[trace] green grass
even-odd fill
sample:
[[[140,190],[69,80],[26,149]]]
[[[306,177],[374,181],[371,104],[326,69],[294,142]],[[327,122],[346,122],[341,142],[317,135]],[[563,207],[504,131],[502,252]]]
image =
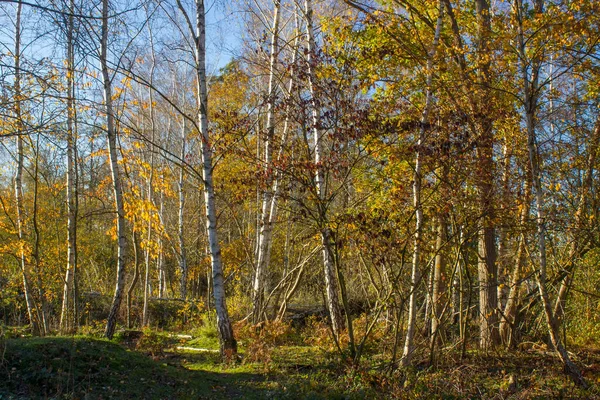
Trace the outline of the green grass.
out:
[[[235,373],[235,381],[240,382],[234,390],[226,385],[231,382],[230,374],[204,371],[194,371],[181,367],[178,356],[173,359],[167,356],[157,361],[143,354],[133,351],[129,351],[117,344],[109,341],[82,337],[69,338],[60,337],[32,338],[10,339],[5,342],[6,350],[0,362],[0,399],[24,399],[47,398],[74,399],[78,398],[97,399],[189,399],[247,398],[243,392],[244,382],[262,379],[260,375],[245,373]],[[261,399],[262,393],[256,393]]]
[[[194,339],[187,341],[185,346],[201,348],[217,350],[219,349],[219,344],[218,333],[216,327],[211,323],[207,322],[200,327],[195,329],[191,333]]]
[[[139,346],[83,336],[71,337],[15,338],[0,342],[0,399],[326,399],[404,398],[415,399],[506,398],[524,399],[535,398],[600,398],[596,383],[600,381],[600,353],[591,351],[579,352],[578,360],[593,388],[586,393],[575,387],[562,372],[555,356],[533,352],[487,355],[472,351],[463,362],[448,355],[437,370],[421,367],[398,370],[390,377],[366,361],[361,368],[351,368],[317,347],[290,345],[271,348],[265,361],[248,363],[244,347],[240,348],[243,361],[228,365],[222,364],[218,352],[167,351],[154,354]],[[144,332],[147,341],[171,346],[173,340],[185,347],[215,347],[211,332],[192,339],[174,339],[166,333]],[[508,389],[508,378],[512,374],[518,381],[517,391],[511,393]]]
[[[217,352],[188,352],[166,353],[158,357],[151,357],[146,353],[128,349],[113,341],[79,336],[74,337],[18,338],[6,340],[0,347],[0,399],[233,399],[302,399],[363,398],[358,394],[347,396],[333,384],[337,375],[324,360],[309,348],[284,348],[275,350],[272,363],[239,363],[231,365],[223,365]]]

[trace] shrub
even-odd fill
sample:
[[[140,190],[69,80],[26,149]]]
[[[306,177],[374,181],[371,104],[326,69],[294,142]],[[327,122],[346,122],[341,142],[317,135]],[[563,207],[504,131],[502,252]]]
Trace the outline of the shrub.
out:
[[[137,342],[136,349],[139,351],[146,352],[150,354],[154,357],[163,355],[165,347],[169,346],[169,341],[167,337],[156,332],[148,328],[144,328],[141,336]]]
[[[247,342],[246,351],[246,360],[253,362],[262,362],[267,363],[271,361],[271,357],[274,347],[287,343],[293,336],[293,331],[289,322],[275,320],[262,322],[254,325],[244,322],[236,324],[235,329],[236,337],[241,340]]]

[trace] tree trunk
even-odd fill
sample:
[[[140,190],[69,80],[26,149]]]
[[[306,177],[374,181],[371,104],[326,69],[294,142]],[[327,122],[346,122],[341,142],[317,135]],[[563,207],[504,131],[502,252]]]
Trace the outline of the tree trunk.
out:
[[[17,130],[16,134],[17,138],[17,167],[14,181],[17,216],[17,230],[19,241],[19,252],[24,294],[27,310],[32,332],[35,335],[43,335],[42,328],[40,324],[39,310],[37,309],[30,285],[29,268],[26,251],[26,242],[25,213],[23,197],[23,190],[22,181],[24,165],[24,151],[23,138],[25,134],[25,128],[22,120],[21,103],[22,99],[21,88],[21,69],[20,65],[21,51],[21,24],[22,2],[18,0],[15,25],[15,42],[14,63],[15,67],[14,88],[15,103],[14,108]]]
[[[498,304],[498,309],[502,310],[506,304],[509,287],[508,277],[509,273],[507,266],[509,258],[508,249],[508,230],[506,226],[500,226],[498,234],[498,250],[497,254],[498,282],[497,294]],[[510,138],[504,137],[503,155],[502,188],[500,207],[500,213],[502,218],[509,218],[506,214],[510,198],[510,191],[509,187],[510,183],[511,159],[511,149],[509,143]]]
[[[538,237],[539,265],[539,269],[537,275],[537,280],[539,292],[543,307],[547,327],[550,337],[553,346],[557,352],[568,373],[579,386],[587,387],[587,384],[576,365],[571,360],[563,344],[559,334],[559,330],[554,316],[546,286],[547,275],[546,271],[547,265],[545,235],[546,230],[543,210],[544,202],[538,161],[539,153],[537,147],[532,114],[527,113],[528,147],[530,160],[532,171],[537,212],[536,215],[536,221]]]
[[[139,237],[139,233],[138,233],[134,221],[133,234],[133,239],[134,261],[134,275],[130,284],[128,288],[126,297],[127,313],[127,328],[130,329],[132,328],[131,314],[131,309],[133,294],[136,285],[139,280],[139,268],[141,256],[141,249]]]
[[[148,28],[152,61],[150,72],[150,86],[148,89],[150,118],[150,160],[149,164],[150,170],[148,175],[146,188],[147,192],[147,207],[149,208],[146,234],[147,246],[145,253],[145,264],[142,321],[142,326],[147,326],[149,322],[149,299],[151,295],[150,268],[151,258],[152,224],[154,210],[150,209],[154,203],[153,190],[154,166],[154,157],[155,129],[155,120],[154,116],[155,110],[152,86],[154,85],[154,74],[156,67],[156,60],[154,48],[154,40],[150,22]]]
[[[117,216],[117,241],[118,247],[115,291],[107,320],[105,331],[105,336],[110,339],[114,334],[119,310],[121,305],[125,283],[126,251],[126,234],[124,204],[121,179],[118,162],[117,143],[117,133],[115,129],[112,99],[112,84],[109,72],[108,63],[108,26],[109,20],[108,13],[109,7],[108,0],[102,0],[102,18],[101,37],[100,60],[102,75],[104,104],[106,116],[106,129],[109,154],[109,158],[115,203],[115,209]]]
[[[253,288],[253,302],[252,319],[255,324],[263,320],[264,306],[264,282],[268,265],[270,245],[272,238],[272,221],[271,213],[275,211],[274,204],[273,181],[274,169],[272,161],[272,149],[274,145],[274,135],[275,131],[274,116],[275,101],[277,96],[275,77],[277,60],[279,51],[278,44],[279,38],[280,0],[274,0],[274,11],[270,53],[269,78],[267,97],[267,112],[266,133],[264,149],[265,173],[266,182],[263,194],[262,209],[260,221],[260,231],[257,248],[256,267]]]
[[[334,259],[332,245],[332,230],[327,226],[326,191],[325,175],[322,163],[323,157],[322,142],[320,128],[320,112],[317,103],[315,85],[315,74],[314,69],[316,49],[314,38],[313,20],[311,0],[304,0],[307,42],[307,71],[309,90],[311,99],[310,103],[312,122],[312,131],[314,143],[314,160],[316,168],[315,177],[315,188],[318,199],[318,210],[324,268],[324,276],[328,310],[330,314],[333,332],[337,336],[343,328],[343,321],[340,307],[338,291],[338,283],[336,279]]]
[[[179,266],[181,275],[180,278],[180,298],[185,301],[187,297],[188,267],[184,232],[185,212],[185,197],[184,186],[185,176],[183,163],[179,171],[178,188],[178,229],[179,251]],[[181,160],[185,160],[186,150],[186,130],[185,117],[182,122],[181,141],[181,152],[180,154]]]
[[[67,156],[67,209],[68,213],[67,226],[67,262],[63,293],[63,299],[60,320],[60,332],[65,333],[77,329],[77,302],[75,290],[75,284],[77,264],[77,214],[78,210],[77,197],[76,147],[77,135],[75,128],[75,120],[76,116],[75,101],[74,38],[74,15],[74,0],[70,0],[70,14],[68,18],[67,35]]]
[[[491,102],[490,89],[490,66],[491,52],[489,48],[489,42],[491,33],[490,10],[488,0],[476,0],[476,8],[478,23],[477,47],[479,68],[478,73],[478,82],[482,91],[480,101],[477,106],[478,114],[479,143],[477,148],[479,163],[477,174],[477,184],[481,217],[481,228],[479,234],[478,244],[479,260],[478,265],[479,287],[480,337],[480,347],[485,350],[495,347],[499,342],[497,303],[497,275],[495,233],[494,182],[493,170],[494,166],[493,153],[493,124],[487,108]]]
[[[447,253],[444,247],[446,246],[448,225],[445,212],[443,209],[438,216],[438,223],[435,248],[436,252],[434,263],[432,298],[432,311],[431,336],[432,350],[437,342],[438,344],[443,336],[442,331],[442,315],[444,308],[444,302],[447,289]]]
[[[203,176],[206,225],[212,268],[213,293],[217,318],[217,326],[219,334],[221,355],[225,359],[234,358],[237,354],[237,345],[228,313],[226,302],[221,251],[217,231],[217,217],[213,179],[212,151],[210,137],[208,131],[208,102],[206,82],[205,59],[205,11],[204,0],[196,0],[196,15],[197,21],[195,38],[196,46],[196,63],[198,103],[199,110],[198,115],[198,124],[201,138],[202,172]],[[183,8],[178,0],[179,8]]]
[[[588,153],[585,176],[581,187],[576,211],[574,216],[573,227],[573,235],[568,255],[567,265],[565,269],[565,276],[561,283],[560,287],[554,308],[554,314],[558,325],[561,325],[566,305],[566,298],[573,279],[573,271],[577,261],[583,256],[585,245],[589,242],[589,238],[583,238],[579,236],[584,229],[586,213],[587,200],[593,185],[594,172],[600,138],[600,117],[597,118],[590,142],[587,147]]]
[[[45,290],[42,279],[40,248],[40,239],[41,239],[38,220],[39,179],[39,156],[40,134],[37,132],[35,146],[31,143],[35,157],[33,177],[33,192],[34,196],[33,200],[32,221],[34,239],[32,255],[34,262],[37,287],[37,293],[39,301],[40,328],[43,336],[49,334],[49,324],[48,317],[49,313]]]
[[[165,298],[166,279],[166,275],[164,265],[164,250],[163,235],[159,235],[158,242],[158,255],[157,259],[158,281],[158,295],[160,299]],[[161,224],[164,219],[164,194],[161,190],[159,198],[159,217]],[[164,175],[161,175],[161,180],[164,185]]]
[[[416,330],[417,298],[417,289],[421,280],[421,267],[420,263],[422,234],[423,226],[423,213],[421,199],[422,163],[422,148],[425,142],[426,128],[429,123],[429,116],[433,102],[433,92],[432,88],[433,78],[433,65],[439,42],[443,20],[443,8],[441,0],[439,6],[438,17],[433,42],[428,54],[427,63],[426,93],[425,104],[421,117],[421,124],[416,145],[415,166],[413,178],[413,204],[415,211],[415,229],[412,261],[411,284],[411,290],[409,300],[409,308],[406,335],[403,353],[401,360],[401,365],[406,366],[410,364],[412,355],[414,351],[414,334]]]
[[[525,118],[527,133],[527,144],[533,184],[533,190],[536,201],[536,219],[539,261],[539,268],[536,277],[540,297],[542,304],[547,327],[552,344],[557,352],[567,372],[579,386],[587,387],[587,384],[576,365],[572,362],[561,340],[557,323],[552,308],[547,288],[547,269],[546,232],[544,206],[545,207],[541,177],[541,170],[539,161],[540,153],[536,135],[536,117],[539,91],[538,80],[541,67],[541,60],[539,55],[534,58],[528,67],[526,47],[523,29],[522,5],[520,0],[515,0],[515,9],[518,25],[518,48],[521,61],[521,71],[523,83]],[[543,13],[543,5],[542,0],[536,0],[534,6],[537,15]]]
[[[503,317],[500,324],[500,333],[502,341],[507,347],[511,348],[516,345],[516,328],[514,325],[516,321],[519,296],[521,288],[520,282],[525,261],[525,250],[527,245],[525,227],[526,223],[529,218],[531,199],[530,169],[528,166],[524,184],[524,192],[522,196],[520,219],[520,224],[519,226],[522,231],[519,236],[516,255],[515,254],[514,267],[512,273],[507,301],[503,313]]]

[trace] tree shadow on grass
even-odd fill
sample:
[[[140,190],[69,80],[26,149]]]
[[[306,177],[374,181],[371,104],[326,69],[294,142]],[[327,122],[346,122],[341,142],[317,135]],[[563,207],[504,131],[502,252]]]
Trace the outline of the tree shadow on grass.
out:
[[[156,360],[134,351],[129,351],[110,341],[85,337],[48,337],[44,338],[20,338],[6,341],[6,351],[0,359],[0,399],[33,399],[44,398],[73,399],[219,399],[242,398],[246,399],[291,398],[275,386],[265,383],[265,376],[259,373],[237,371],[233,369],[225,372],[186,369],[181,357],[170,359],[166,357]],[[194,355],[196,361],[203,355]],[[211,354],[204,357],[215,357]]]

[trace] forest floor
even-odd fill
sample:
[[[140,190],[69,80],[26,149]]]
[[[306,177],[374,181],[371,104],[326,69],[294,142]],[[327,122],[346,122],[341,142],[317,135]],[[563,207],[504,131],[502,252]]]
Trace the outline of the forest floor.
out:
[[[450,399],[475,398],[498,399],[544,399],[549,398],[600,399],[600,351],[590,349],[575,351],[574,356],[592,387],[586,391],[575,387],[563,373],[557,359],[549,352],[531,349],[527,351],[484,356],[471,351],[463,361],[449,356],[436,368],[416,367],[389,375],[376,367],[375,357],[366,357],[364,368],[352,368],[344,365],[333,355],[313,346],[283,345],[271,348],[260,362],[251,362],[247,359],[226,365],[220,362],[216,338],[212,335],[192,337],[145,331],[141,336],[132,338],[125,332],[112,341],[87,336],[8,339],[0,342],[0,399],[242,399],[355,399],[371,398]],[[244,343],[240,347],[244,358]]]

